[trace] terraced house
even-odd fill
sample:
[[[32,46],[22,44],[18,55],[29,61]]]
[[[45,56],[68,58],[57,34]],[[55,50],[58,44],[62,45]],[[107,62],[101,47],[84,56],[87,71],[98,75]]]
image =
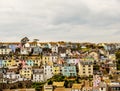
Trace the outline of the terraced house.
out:
[[[63,76],[72,77],[73,77],[77,76],[76,67],[75,65],[69,64],[70,65],[65,64],[62,68],[62,72]]]
[[[21,72],[19,72],[22,77],[24,78],[31,79],[33,72],[32,73],[32,68],[27,66],[25,67],[24,67],[19,71]]]
[[[78,64],[78,68],[79,70],[78,75],[81,76],[88,76],[93,75],[93,62],[89,61],[80,61]]]

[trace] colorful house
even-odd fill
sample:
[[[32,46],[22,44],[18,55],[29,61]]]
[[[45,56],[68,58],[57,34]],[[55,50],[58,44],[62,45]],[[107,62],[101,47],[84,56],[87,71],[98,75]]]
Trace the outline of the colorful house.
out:
[[[53,66],[46,65],[44,66],[44,70],[45,80],[46,80],[50,78],[52,78],[53,74]]]
[[[81,76],[88,76],[93,75],[93,62],[89,61],[80,61],[78,64],[78,68],[79,70],[78,75]]]
[[[61,73],[61,68],[58,66],[54,66],[53,69],[53,74],[56,75]]]
[[[77,76],[76,70],[76,66],[74,65],[64,65],[66,66],[62,67],[62,73],[64,76],[71,77]]]
[[[31,79],[33,72],[32,73],[32,68],[30,67],[26,67],[28,66],[24,67],[19,71],[20,75],[24,78]]]
[[[26,65],[31,66],[35,65],[34,64],[33,60],[27,60],[26,63]]]
[[[2,60],[2,63],[3,67],[7,67],[7,60]]]
[[[49,56],[43,55],[42,60],[43,64],[47,64],[51,66],[53,65],[53,63],[51,59],[51,56]]]
[[[7,63],[7,66],[17,66],[16,61],[13,59],[9,59],[11,60],[5,60],[7,61],[6,65]]]

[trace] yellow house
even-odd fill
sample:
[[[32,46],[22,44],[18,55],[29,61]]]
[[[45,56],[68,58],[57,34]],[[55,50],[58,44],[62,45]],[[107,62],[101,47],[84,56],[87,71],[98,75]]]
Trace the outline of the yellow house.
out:
[[[45,84],[44,86],[44,90],[42,91],[53,91],[53,87],[54,86]]]
[[[8,60],[6,60],[6,64],[8,67],[11,66],[16,66],[17,65],[16,60],[12,59]]]
[[[32,56],[28,57],[28,60],[32,60],[34,64],[35,65],[40,66],[41,62],[42,61],[41,56]]]
[[[48,63],[48,62],[50,59],[50,57],[48,56],[43,55],[42,59],[43,63],[43,64]]]
[[[40,66],[41,62],[41,60],[37,59],[32,61],[34,62],[34,65]]]
[[[43,64],[47,64],[51,66],[53,66],[52,57],[51,56],[43,55],[42,60]]]
[[[60,69],[61,71],[60,67],[56,66],[54,67],[53,68],[53,74],[55,75],[60,74]]]
[[[83,84],[73,84],[72,89],[71,91],[81,91],[82,85]]]
[[[64,82],[53,82],[53,86],[60,87],[64,87]]]
[[[24,67],[24,68],[20,70],[20,75],[25,78],[30,79],[31,79],[33,73],[32,72],[32,68],[30,67]]]
[[[79,70],[78,75],[81,76],[88,76],[93,75],[93,62],[89,61],[80,61],[78,64],[78,68]]]

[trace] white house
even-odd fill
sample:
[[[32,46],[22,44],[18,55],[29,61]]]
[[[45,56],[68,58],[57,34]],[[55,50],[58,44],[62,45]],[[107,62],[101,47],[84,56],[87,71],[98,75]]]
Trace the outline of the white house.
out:
[[[17,74],[13,72],[8,72],[5,74],[3,74],[3,83],[14,83],[19,81],[23,81],[25,79],[21,77],[20,74]]]
[[[8,54],[13,50],[9,48],[4,47],[6,48],[0,48],[0,54]]]
[[[52,53],[58,53],[58,46],[52,46],[51,49]]]
[[[100,82],[99,85],[99,91],[107,91],[107,84],[104,82]]]
[[[33,74],[32,81],[35,82],[43,82],[45,80],[44,75],[43,69],[40,69],[36,68],[38,69],[33,69]]]
[[[45,80],[46,80],[50,78],[52,78],[53,74],[53,66],[44,65],[46,66],[44,66],[44,70]]]

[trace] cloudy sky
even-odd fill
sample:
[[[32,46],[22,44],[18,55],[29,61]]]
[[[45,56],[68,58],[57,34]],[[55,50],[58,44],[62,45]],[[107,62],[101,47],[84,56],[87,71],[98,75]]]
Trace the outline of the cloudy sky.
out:
[[[0,41],[20,41],[20,39],[26,36],[32,41],[35,37],[41,41],[67,41],[88,42],[120,42],[120,0],[0,0]]]

